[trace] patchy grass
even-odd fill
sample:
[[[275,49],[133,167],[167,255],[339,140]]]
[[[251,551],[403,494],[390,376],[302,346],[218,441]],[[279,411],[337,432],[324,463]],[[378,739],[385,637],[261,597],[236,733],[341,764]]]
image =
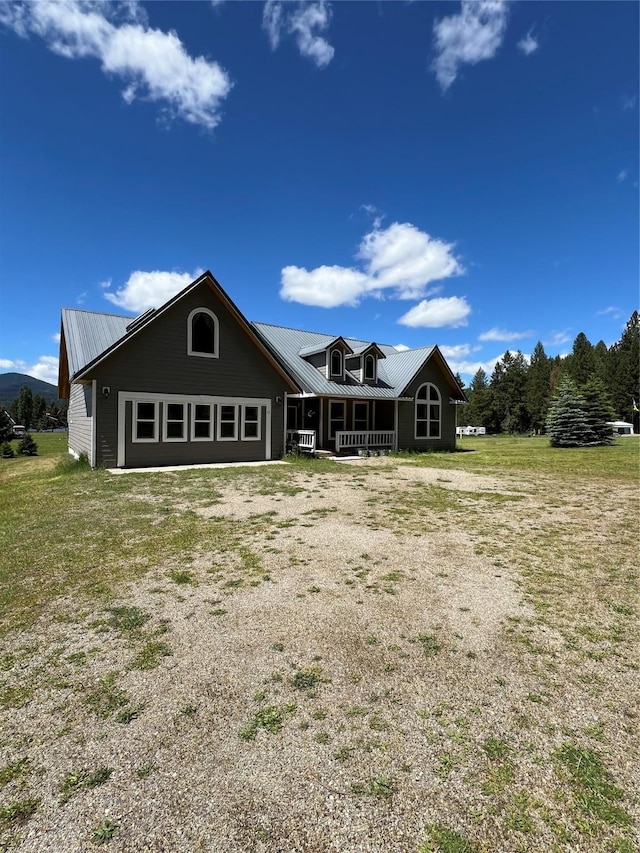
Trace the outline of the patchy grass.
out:
[[[217,767],[223,767],[229,795],[224,819],[251,811],[261,820],[236,823],[238,849],[255,850],[264,836],[273,847],[327,846],[345,826],[363,826],[358,840],[339,839],[346,852],[364,847],[401,853],[484,853],[492,850],[633,853],[639,806],[632,770],[638,763],[638,712],[632,689],[639,671],[637,544],[638,442],[578,451],[552,450],[540,439],[466,439],[470,452],[389,457],[351,465],[301,459],[267,469],[218,469],[113,477],[48,453],[0,464],[0,603],[6,615],[0,659],[0,704],[7,722],[0,779],[3,831],[16,839],[99,799],[109,799],[116,785],[88,794],[111,767],[81,767],[97,743],[116,774],[123,810],[88,812],[86,826],[144,802],[149,774],[163,806],[175,792],[175,764],[194,758],[194,785],[205,784],[215,800]],[[120,828],[103,820],[85,840],[106,845]],[[53,771],[56,755],[81,755],[72,774]],[[276,786],[297,787],[285,822]],[[134,822],[119,816],[127,846],[140,842]],[[148,843],[178,845],[165,824]],[[195,638],[205,638],[206,653],[190,659]],[[323,806],[328,795],[341,805],[332,817]],[[256,775],[245,788],[241,782],[248,766]],[[62,810],[57,797],[75,799]]]

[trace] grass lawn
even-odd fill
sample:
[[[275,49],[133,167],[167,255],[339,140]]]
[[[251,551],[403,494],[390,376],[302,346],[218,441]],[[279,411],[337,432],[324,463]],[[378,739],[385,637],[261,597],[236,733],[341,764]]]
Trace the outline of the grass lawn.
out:
[[[347,464],[301,459],[284,466],[113,475],[72,462],[66,454],[66,434],[35,434],[39,456],[0,460],[0,604],[2,615],[0,669],[0,849],[84,851],[103,844],[114,850],[309,851],[424,853],[492,853],[498,851],[633,853],[639,848],[639,631],[638,544],[640,441],[633,436],[605,449],[552,449],[545,438],[465,438],[456,453],[389,456]]]

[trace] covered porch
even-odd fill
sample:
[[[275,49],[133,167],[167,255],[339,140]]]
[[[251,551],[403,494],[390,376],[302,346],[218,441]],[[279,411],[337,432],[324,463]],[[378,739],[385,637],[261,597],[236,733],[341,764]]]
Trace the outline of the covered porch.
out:
[[[397,401],[385,399],[339,399],[306,396],[306,397],[287,397],[286,429],[287,448],[294,447],[303,452],[314,453],[319,450],[337,453],[397,449]]]

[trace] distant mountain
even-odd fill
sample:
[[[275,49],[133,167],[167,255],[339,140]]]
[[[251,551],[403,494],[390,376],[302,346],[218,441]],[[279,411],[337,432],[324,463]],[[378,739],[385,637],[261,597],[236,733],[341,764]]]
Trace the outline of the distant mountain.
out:
[[[24,386],[28,386],[32,391],[33,396],[39,394],[43,396],[47,402],[53,402],[58,400],[58,391],[57,386],[24,374],[16,373],[2,373],[0,376],[0,405],[7,407],[19,396],[20,391]]]

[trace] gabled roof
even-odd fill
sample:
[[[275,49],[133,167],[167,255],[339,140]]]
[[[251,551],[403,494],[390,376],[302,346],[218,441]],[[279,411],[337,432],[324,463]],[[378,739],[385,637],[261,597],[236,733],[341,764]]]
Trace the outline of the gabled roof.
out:
[[[208,270],[159,308],[147,310],[135,318],[69,309],[62,309],[61,352],[59,375],[59,393],[68,392],[69,381],[81,381],[89,371],[146,328],[193,290],[206,283],[227,309],[254,344],[263,354],[292,390],[297,390],[292,378],[274,356],[210,272]]]
[[[315,352],[324,349],[327,343],[336,340],[336,336],[327,335],[263,323],[253,322],[252,324],[284,366],[306,392],[320,396],[391,399],[400,398],[417,373],[430,358],[436,357],[450,383],[453,396],[463,400],[464,396],[446,362],[436,346],[404,351],[396,350],[393,346],[348,338],[343,339],[355,354],[360,354],[376,347],[384,361],[378,362],[377,383],[362,384],[347,370],[345,382],[336,382],[328,379],[300,354],[315,348]]]
[[[342,336],[335,337],[327,336],[322,336],[327,339],[321,343],[315,343],[301,348],[298,354],[303,358],[323,351],[341,342],[348,355],[353,352],[352,348]]]

